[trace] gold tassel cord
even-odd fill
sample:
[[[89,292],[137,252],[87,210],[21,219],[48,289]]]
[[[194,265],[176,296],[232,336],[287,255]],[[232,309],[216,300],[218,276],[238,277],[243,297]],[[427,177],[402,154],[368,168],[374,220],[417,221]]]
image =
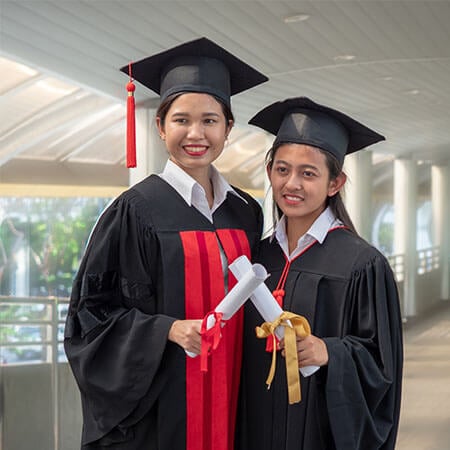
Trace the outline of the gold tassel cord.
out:
[[[275,374],[276,360],[276,348],[274,331],[279,326],[285,327],[285,334],[284,338],[285,344],[285,352],[286,372],[288,387],[289,404],[297,403],[301,401],[301,396],[300,379],[298,367],[298,360],[296,340],[296,336],[302,337],[306,337],[311,334],[310,325],[305,317],[289,312],[284,311],[274,322],[264,322],[260,327],[256,327],[256,336],[259,338],[265,338],[272,335],[274,342],[272,356],[272,362],[266,382],[269,390]]]

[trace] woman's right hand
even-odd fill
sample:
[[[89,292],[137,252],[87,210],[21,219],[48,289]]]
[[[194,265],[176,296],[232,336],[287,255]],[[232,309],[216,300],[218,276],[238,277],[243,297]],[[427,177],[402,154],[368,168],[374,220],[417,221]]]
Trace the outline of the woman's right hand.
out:
[[[191,353],[200,354],[201,352],[201,337],[200,333],[202,320],[176,320],[172,325],[169,331],[168,339],[182,347],[186,351]]]

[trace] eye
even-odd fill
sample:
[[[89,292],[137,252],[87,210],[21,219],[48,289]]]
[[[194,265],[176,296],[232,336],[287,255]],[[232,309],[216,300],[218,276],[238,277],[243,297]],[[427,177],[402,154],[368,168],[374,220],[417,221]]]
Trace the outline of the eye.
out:
[[[174,118],[173,121],[175,123],[183,124],[187,123],[187,119],[186,118],[176,117],[178,118]]]
[[[287,168],[282,166],[278,166],[277,168],[276,166],[276,172],[277,172],[281,175],[287,174]]]
[[[217,120],[212,118],[206,118],[204,121],[205,124],[209,124],[208,125],[217,123]]]
[[[303,173],[303,175],[307,178],[316,176],[314,172],[309,170],[305,170]]]

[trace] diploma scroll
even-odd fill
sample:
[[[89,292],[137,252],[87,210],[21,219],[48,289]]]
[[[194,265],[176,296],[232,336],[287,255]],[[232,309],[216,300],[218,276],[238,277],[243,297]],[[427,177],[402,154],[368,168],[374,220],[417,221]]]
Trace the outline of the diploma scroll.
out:
[[[266,322],[273,322],[284,312],[275,299],[272,294],[264,283],[257,286],[250,298],[256,308]],[[252,265],[246,256],[244,255],[236,259],[229,267],[234,276],[238,281],[242,278]],[[315,373],[319,368],[319,366],[307,366],[299,369],[301,373],[305,378]],[[284,327],[278,326],[274,333],[278,339],[282,339],[284,336]]]
[[[241,272],[242,275],[235,285],[215,308],[214,313],[222,313],[222,320],[229,320],[240,308],[247,300],[257,287],[263,284],[268,275],[266,270],[262,265],[258,264],[251,265],[250,262],[247,268]],[[206,328],[211,329],[215,324],[215,320],[214,315],[211,314],[206,317]],[[198,354],[186,351],[187,355],[191,357],[196,357]]]

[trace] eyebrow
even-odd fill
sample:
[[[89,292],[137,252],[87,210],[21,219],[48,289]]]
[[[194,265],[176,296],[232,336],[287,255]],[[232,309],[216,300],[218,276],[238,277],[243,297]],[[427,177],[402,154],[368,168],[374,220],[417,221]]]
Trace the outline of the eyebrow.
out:
[[[174,116],[181,116],[185,117],[190,116],[190,113],[188,112],[175,112],[171,115]],[[202,117],[211,116],[220,117],[220,114],[213,112],[204,112],[206,113],[202,113]]]
[[[319,171],[319,168],[316,166],[308,164],[301,164],[297,166],[294,166],[300,168],[305,169],[309,169],[307,168],[314,170]],[[293,165],[283,160],[275,160],[274,163],[274,165],[278,164],[282,164],[286,165],[290,167],[293,167]]]

